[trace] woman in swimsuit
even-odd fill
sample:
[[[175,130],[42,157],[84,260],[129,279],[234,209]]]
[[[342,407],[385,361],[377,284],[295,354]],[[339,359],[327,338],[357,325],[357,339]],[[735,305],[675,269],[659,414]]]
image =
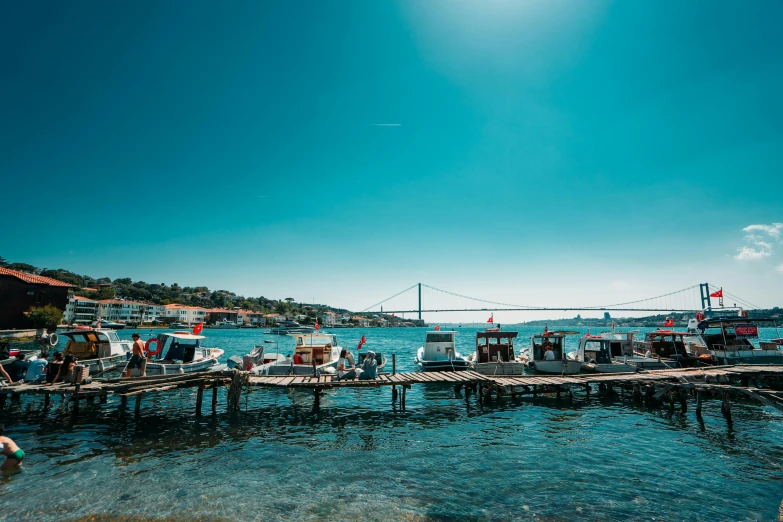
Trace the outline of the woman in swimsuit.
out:
[[[0,470],[4,471],[9,469],[20,468],[25,455],[24,451],[21,450],[12,439],[4,436],[4,425],[0,424],[0,454],[6,456],[5,462],[0,466]]]

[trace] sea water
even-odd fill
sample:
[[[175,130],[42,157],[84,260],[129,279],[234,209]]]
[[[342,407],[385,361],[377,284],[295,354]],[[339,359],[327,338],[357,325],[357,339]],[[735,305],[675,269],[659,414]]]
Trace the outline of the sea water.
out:
[[[625,398],[575,392],[573,399],[550,396],[529,397],[479,404],[474,394],[467,400],[450,385],[415,385],[408,391],[405,412],[391,402],[391,388],[328,390],[314,411],[312,392],[258,388],[242,396],[242,412],[226,414],[225,390],[221,390],[218,414],[211,414],[208,392],[202,418],[194,416],[195,392],[191,389],[145,396],[139,419],[131,411],[120,412],[118,399],[81,405],[78,415],[57,396],[46,410],[40,397],[7,402],[0,415],[7,432],[27,453],[22,471],[0,481],[0,520],[489,520],[775,520],[783,495],[783,414],[750,400],[733,401],[733,426],[728,426],[715,399],[705,402],[702,420],[696,419],[693,402],[686,414],[666,408],[648,409]],[[413,358],[426,329],[335,329],[340,346],[355,348],[363,334],[366,348],[386,355],[397,354],[397,371],[416,371]],[[266,339],[281,341],[266,348],[291,354],[292,339],[265,335],[261,329],[204,331],[207,345],[226,349],[226,357],[243,354]],[[474,351],[476,328],[457,328],[458,349],[464,356]],[[537,329],[519,328],[518,350]],[[761,331],[762,339],[776,337],[774,329]],[[577,336],[569,339],[568,350],[576,350]]]

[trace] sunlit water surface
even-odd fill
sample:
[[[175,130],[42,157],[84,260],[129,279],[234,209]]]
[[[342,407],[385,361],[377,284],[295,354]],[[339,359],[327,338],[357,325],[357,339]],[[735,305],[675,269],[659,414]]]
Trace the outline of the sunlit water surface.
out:
[[[207,398],[202,418],[194,416],[195,394],[192,389],[145,397],[140,418],[119,411],[117,399],[82,406],[77,416],[57,397],[46,411],[40,399],[27,398],[8,404],[0,413],[8,434],[27,452],[23,471],[0,481],[0,520],[118,519],[239,520],[774,520],[783,495],[782,414],[752,402],[734,402],[732,429],[726,424],[717,401],[706,402],[703,421],[696,420],[692,403],[687,414],[637,406],[628,399],[576,393],[573,400],[550,397],[511,399],[480,405],[474,396],[467,401],[447,385],[415,385],[408,393],[405,413],[392,405],[390,388],[326,392],[316,412],[310,392],[258,389],[243,397],[243,412],[227,415],[224,389],[217,414],[210,415]],[[424,329],[354,329],[336,331],[341,345],[354,348],[364,334],[371,349],[397,355],[397,371],[414,371],[413,357],[423,338]],[[208,344],[226,349],[226,356],[242,354],[266,338],[260,330],[205,330]],[[458,348],[465,355],[473,350],[476,328],[458,328]],[[283,338],[280,352],[291,353],[291,339]],[[520,328],[521,346],[534,329]],[[774,330],[762,331],[762,338],[775,337]],[[573,336],[568,350],[577,347]]]

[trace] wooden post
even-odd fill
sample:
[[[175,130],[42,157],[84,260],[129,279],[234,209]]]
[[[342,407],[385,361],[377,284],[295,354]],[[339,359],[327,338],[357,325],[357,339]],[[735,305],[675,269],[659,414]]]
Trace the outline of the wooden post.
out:
[[[728,421],[730,426],[732,422],[731,407],[729,395],[728,391],[722,391],[722,406],[721,411]]]
[[[216,413],[218,401],[218,383],[217,379],[213,382],[212,397],[212,413]]]
[[[136,397],[135,407],[134,411],[136,415],[140,415],[140,411],[143,393],[139,393]]]
[[[314,409],[317,410],[320,408],[320,394],[321,396],[320,388],[316,387],[315,389],[314,387]]]
[[[105,404],[107,401],[107,394],[104,394],[100,395],[100,403]]]
[[[687,399],[686,390],[681,388],[679,391],[679,396],[682,413],[687,413]]]
[[[537,385],[533,385],[533,397],[536,398],[537,396]]]
[[[404,410],[406,406],[406,393],[408,386],[409,385],[404,385],[402,386],[401,403],[401,408]]]
[[[314,359],[312,362],[313,374],[313,376],[316,377],[317,375],[316,361]]]
[[[197,392],[196,409],[196,415],[199,416],[202,414],[202,410],[203,394],[205,389],[205,385],[203,381],[199,385]]]
[[[641,392],[640,387],[638,383],[634,383],[633,386],[633,398],[634,402],[640,402],[641,400]]]
[[[702,414],[702,398],[703,394],[702,390],[698,389],[696,393],[697,397],[696,414],[697,418],[701,418]]]
[[[392,402],[393,404],[397,401],[398,393],[396,385],[393,385],[392,388]]]
[[[121,409],[123,409],[124,410],[127,406],[127,397],[126,395],[122,395],[121,398]]]
[[[393,353],[392,356],[392,374],[395,375],[396,375],[396,353]]]
[[[589,397],[591,392],[591,385],[588,383],[584,385],[587,397]]]
[[[45,394],[44,403],[44,407],[47,408],[49,407],[51,398],[51,394],[47,393]]]

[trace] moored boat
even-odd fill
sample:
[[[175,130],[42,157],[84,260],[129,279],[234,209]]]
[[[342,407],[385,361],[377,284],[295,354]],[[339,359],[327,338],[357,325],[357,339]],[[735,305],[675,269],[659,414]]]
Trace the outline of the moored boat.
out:
[[[775,319],[751,319],[740,315],[709,318],[700,317],[696,330],[687,340],[694,351],[711,355],[719,365],[734,364],[783,364],[783,349],[774,340],[770,342],[759,341],[758,324],[768,324],[775,327]],[[753,342],[758,342],[758,348]]]
[[[174,333],[163,333],[158,336],[147,341],[148,358],[145,370],[147,376],[189,373],[216,369],[220,367],[219,359],[225,351],[216,347],[208,348],[201,346],[201,341],[206,338],[201,335],[195,335],[189,332],[176,332]],[[141,369],[135,368],[131,370],[130,377],[141,376]],[[153,345],[157,345],[153,352],[151,349]]]
[[[704,349],[701,354],[696,350],[690,351],[687,347],[696,345],[691,341],[696,338],[689,331],[658,330],[646,333],[644,340],[634,340],[634,352],[636,356],[656,359],[670,368],[677,368],[707,366],[714,364],[715,358]]]
[[[237,323],[229,321],[225,319],[222,319],[224,320],[215,323],[212,327],[212,328],[217,329],[235,329],[239,328],[239,324],[238,326]]]
[[[291,335],[294,339],[295,343],[293,358],[286,358],[274,361],[270,364],[264,367],[261,373],[265,375],[312,375],[314,371],[318,373],[323,371],[332,372],[336,366],[342,349],[337,343],[336,335],[326,333],[310,334],[299,333]]]
[[[88,327],[79,327],[74,330],[65,331],[59,334],[68,339],[63,351],[63,355],[72,355],[78,359],[80,364],[90,367],[90,373],[94,374],[112,370],[124,365],[132,346],[133,341],[120,339],[116,331],[112,329],[95,329]]]
[[[424,345],[418,349],[414,362],[424,371],[452,371],[465,370],[470,367],[470,363],[467,358],[458,353],[455,346],[455,331],[443,331],[438,330],[426,332]]]
[[[273,328],[265,333],[272,335],[281,335],[304,334],[311,334],[316,331],[314,327],[302,325],[295,321],[286,320],[278,323],[277,328]]]
[[[580,338],[579,345],[575,358],[582,363],[581,370],[593,373],[610,373],[637,372],[640,367],[630,361],[637,359],[632,355],[622,354],[621,349],[617,356],[613,356],[612,346],[613,342],[623,345],[615,339],[602,334],[599,336],[592,336],[588,335]],[[636,361],[642,363],[645,361]]]
[[[582,362],[567,357],[565,351],[565,343],[566,333],[562,332],[550,332],[546,330],[541,334],[533,335],[530,337],[529,360],[526,365],[531,369],[541,373],[556,374],[576,374],[581,370]]]
[[[476,351],[469,358],[473,365],[473,370],[484,375],[522,375],[527,366],[525,362],[517,360],[514,350],[514,339],[518,336],[518,332],[508,331],[499,331],[495,329],[476,333]]]

